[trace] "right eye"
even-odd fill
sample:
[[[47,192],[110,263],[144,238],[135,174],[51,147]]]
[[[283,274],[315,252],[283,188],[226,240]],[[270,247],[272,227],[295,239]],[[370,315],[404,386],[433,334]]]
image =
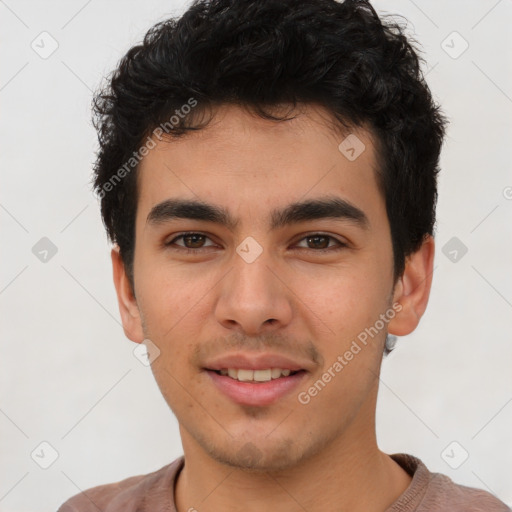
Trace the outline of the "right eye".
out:
[[[196,232],[187,232],[179,235],[175,237],[170,241],[165,243],[165,246],[174,249],[179,250],[183,250],[187,252],[192,253],[198,252],[207,247],[215,246],[215,244],[208,245],[204,245],[205,240],[212,240],[204,234]],[[182,241],[182,244],[175,243],[178,241]]]

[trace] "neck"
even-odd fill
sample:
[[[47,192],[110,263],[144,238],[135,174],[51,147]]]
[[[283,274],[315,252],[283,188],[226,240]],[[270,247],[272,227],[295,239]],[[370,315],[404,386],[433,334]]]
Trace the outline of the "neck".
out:
[[[302,510],[313,512],[332,510],[335,503],[340,510],[384,512],[410,485],[411,478],[397,463],[378,449],[375,436],[374,413],[371,419],[363,413],[354,420],[349,429],[313,456],[286,470],[261,472],[243,470],[220,463],[208,455],[182,427],[181,432],[185,458],[185,465],[179,475],[175,487],[175,499],[178,512],[200,511],[205,512],[232,512],[240,510],[241,503],[245,512],[254,512],[266,509],[289,511]]]

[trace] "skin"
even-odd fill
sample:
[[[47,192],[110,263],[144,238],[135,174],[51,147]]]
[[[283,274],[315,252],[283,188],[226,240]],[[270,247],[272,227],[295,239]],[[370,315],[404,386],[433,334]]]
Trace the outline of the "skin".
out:
[[[266,509],[315,512],[328,510],[373,511],[385,511],[407,488],[412,478],[376,445],[375,416],[379,374],[386,331],[385,327],[306,405],[299,403],[296,393],[309,389],[350,345],[352,341],[396,303],[402,308],[387,325],[387,332],[401,336],[413,332],[426,308],[431,284],[434,249],[433,237],[427,237],[420,250],[408,257],[403,275],[394,282],[391,235],[383,197],[375,180],[376,156],[369,131],[352,130],[367,148],[351,163],[337,148],[344,137],[328,120],[330,116],[320,107],[305,105],[294,120],[283,122],[266,121],[239,107],[223,105],[207,128],[172,141],[159,141],[141,163],[138,178],[139,191],[134,266],[134,295],[117,247],[112,250],[114,278],[125,334],[136,343],[149,338],[161,352],[151,365],[161,392],[178,419],[186,463],[175,484],[177,511],[258,511]],[[306,361],[308,372],[298,388],[269,406],[241,406],[224,395],[212,383],[201,365],[209,358],[234,349],[254,353],[276,352]],[[327,197],[339,197],[362,209],[369,221],[367,230],[348,220],[323,218],[269,231],[269,211],[299,200]],[[151,208],[168,198],[199,199],[225,207],[239,222],[235,230],[205,221],[178,219],[154,225],[146,221]],[[203,253],[187,254],[165,244],[184,231],[196,231],[207,236],[191,247],[207,246]],[[264,250],[250,265],[235,250],[250,235]],[[321,253],[306,237],[319,232],[334,238],[321,240],[333,248],[338,240],[348,245],[339,250]],[[184,239],[174,241],[183,250]]]

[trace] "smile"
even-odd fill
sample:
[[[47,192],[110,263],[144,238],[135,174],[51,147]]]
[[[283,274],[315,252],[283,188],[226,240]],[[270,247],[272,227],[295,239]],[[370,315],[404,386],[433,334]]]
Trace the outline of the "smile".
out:
[[[244,369],[228,368],[219,370],[218,373],[223,376],[228,376],[233,379],[243,382],[266,382],[280,378],[287,377],[291,374],[298,373],[289,369],[271,368],[258,370]]]
[[[289,369],[272,368],[256,370],[230,368],[218,370],[206,370],[206,374],[210,377],[216,389],[229,399],[239,405],[252,406],[269,406],[285,398],[297,388],[309,372],[302,370],[293,371]]]

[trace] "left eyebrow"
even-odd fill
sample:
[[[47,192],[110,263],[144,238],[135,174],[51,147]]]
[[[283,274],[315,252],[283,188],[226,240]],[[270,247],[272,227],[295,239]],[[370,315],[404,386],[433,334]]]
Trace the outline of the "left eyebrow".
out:
[[[275,230],[290,225],[313,220],[326,219],[332,219],[349,221],[364,229],[368,229],[370,225],[368,218],[363,211],[349,202],[338,197],[325,197],[290,204],[283,208],[273,210],[270,214],[270,229]],[[149,213],[146,222],[154,225],[176,219],[186,219],[197,220],[215,223],[222,225],[233,231],[239,224],[239,220],[232,217],[228,210],[220,206],[196,200],[168,199],[153,207]]]
[[[307,201],[293,203],[281,210],[274,210],[271,214],[271,229],[277,229],[289,225],[301,222],[322,219],[330,219],[345,220],[353,223],[364,229],[369,229],[369,221],[367,216],[362,210],[345,200],[337,197],[329,197]]]

